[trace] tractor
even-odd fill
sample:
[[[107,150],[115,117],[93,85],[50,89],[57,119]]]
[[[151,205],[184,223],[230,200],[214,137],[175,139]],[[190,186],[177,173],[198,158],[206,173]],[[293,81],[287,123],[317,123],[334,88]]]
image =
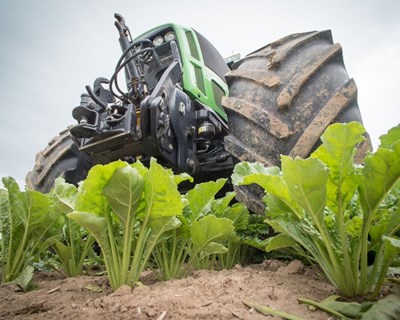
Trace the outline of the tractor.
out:
[[[362,121],[357,101],[357,88],[353,79],[349,79],[343,60],[341,44],[333,43],[331,31],[314,31],[289,35],[267,45],[232,63],[227,63],[213,45],[201,34],[194,29],[171,23],[158,26],[133,39],[122,15],[115,14],[115,25],[118,31],[122,54],[110,79],[98,77],[92,86],[86,86],[86,92],[81,95],[80,104],[71,111],[76,122],[50,141],[47,147],[37,154],[33,170],[27,174],[26,181],[28,187],[46,193],[52,188],[57,177],[63,176],[67,182],[77,184],[86,177],[90,168],[97,164],[105,164],[118,159],[132,163],[139,160],[145,164],[153,157],[161,164],[177,173],[185,172],[193,176],[196,182],[230,176],[235,164],[240,161],[257,161],[269,166],[280,165],[280,154],[293,156],[306,157],[320,144],[319,138],[329,124],[336,122]],[[237,189],[237,197],[256,213],[263,213],[260,189],[250,187]],[[361,159],[371,145],[368,139],[357,149]]]

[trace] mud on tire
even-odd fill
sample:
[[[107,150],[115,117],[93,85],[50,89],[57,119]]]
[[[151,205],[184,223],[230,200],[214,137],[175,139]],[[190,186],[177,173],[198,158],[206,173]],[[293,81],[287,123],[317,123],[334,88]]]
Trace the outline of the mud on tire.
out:
[[[223,98],[222,103],[228,115],[230,133],[225,139],[225,148],[239,161],[257,161],[269,166],[280,164],[280,154],[293,156],[306,157],[319,145],[319,138],[329,124],[336,122],[362,121],[357,102],[357,88],[354,80],[350,79],[345,68],[340,44],[333,44],[331,31],[318,31],[290,35],[274,42],[252,53],[238,62],[226,76],[229,87],[229,96]],[[258,188],[239,188],[238,198],[248,204],[253,211],[263,214],[262,193]],[[365,143],[359,147],[359,159],[372,147],[368,138]]]

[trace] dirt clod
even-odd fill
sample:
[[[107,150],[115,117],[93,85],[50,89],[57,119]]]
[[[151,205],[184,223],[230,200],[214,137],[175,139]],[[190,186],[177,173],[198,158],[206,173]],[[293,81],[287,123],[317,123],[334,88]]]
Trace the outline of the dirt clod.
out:
[[[288,274],[288,275],[295,274],[300,274],[304,272],[304,265],[301,261],[297,260],[293,260],[295,261],[291,261],[287,266],[281,267],[277,270],[281,273]]]

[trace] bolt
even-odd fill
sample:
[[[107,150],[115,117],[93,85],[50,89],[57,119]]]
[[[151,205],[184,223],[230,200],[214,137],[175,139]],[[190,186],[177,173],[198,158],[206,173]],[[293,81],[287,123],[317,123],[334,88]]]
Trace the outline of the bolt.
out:
[[[80,121],[81,124],[86,123],[88,123],[88,119],[85,117],[83,115]]]
[[[165,89],[166,88],[163,88],[161,94],[162,99],[167,99],[168,97],[167,93]]]
[[[190,158],[189,159],[188,157],[187,162],[188,167],[193,168],[194,168],[195,164],[194,160]]]
[[[179,111],[183,116],[185,113],[185,111],[186,107],[184,103],[183,102],[179,102],[178,107]]]

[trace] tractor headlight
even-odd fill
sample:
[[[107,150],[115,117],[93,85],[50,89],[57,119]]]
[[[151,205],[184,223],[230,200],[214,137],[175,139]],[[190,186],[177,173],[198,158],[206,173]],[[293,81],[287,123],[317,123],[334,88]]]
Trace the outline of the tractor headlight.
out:
[[[156,47],[160,45],[164,42],[164,38],[161,36],[156,36],[158,37],[154,38],[153,43],[154,46]]]
[[[166,33],[164,37],[165,39],[165,41],[171,41],[175,39],[175,34],[171,31],[167,33]]]

